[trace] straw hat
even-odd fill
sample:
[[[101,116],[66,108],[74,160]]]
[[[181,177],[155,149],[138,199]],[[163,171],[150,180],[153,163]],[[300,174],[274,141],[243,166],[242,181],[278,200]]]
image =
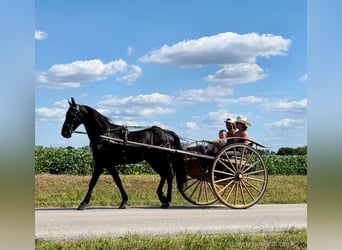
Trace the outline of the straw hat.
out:
[[[246,125],[247,126],[251,126],[251,125],[250,121],[249,123],[246,117],[237,116],[237,119],[236,117],[235,123],[241,123]]]
[[[229,117],[223,122],[228,123],[235,123],[235,118]]]

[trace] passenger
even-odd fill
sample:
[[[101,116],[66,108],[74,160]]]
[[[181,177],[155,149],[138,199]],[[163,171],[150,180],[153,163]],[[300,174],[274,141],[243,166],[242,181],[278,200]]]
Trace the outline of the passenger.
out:
[[[219,131],[219,139],[215,141],[213,141],[209,148],[206,149],[205,154],[206,155],[208,155],[213,156],[217,154],[219,150],[227,144],[227,142],[225,139],[227,136],[227,131],[223,129]],[[208,173],[210,168],[211,168],[212,162],[212,160],[203,158],[199,158],[200,166],[205,173]]]
[[[247,131],[248,126],[251,126],[251,124],[247,119],[246,117],[237,116],[235,123],[238,130],[234,133],[234,137],[238,137],[240,138],[235,138],[234,141],[236,143],[243,143],[248,144],[249,135]]]
[[[219,131],[219,141],[218,139],[215,143],[214,142],[215,146],[213,150],[214,154],[215,154],[223,147],[227,144],[227,139],[226,141],[227,135],[227,131],[223,129]]]
[[[228,118],[227,118],[225,122],[227,130],[227,138],[234,137],[235,131],[236,133],[236,128],[235,119],[230,117]],[[234,142],[234,139],[228,139],[227,144],[230,144]]]

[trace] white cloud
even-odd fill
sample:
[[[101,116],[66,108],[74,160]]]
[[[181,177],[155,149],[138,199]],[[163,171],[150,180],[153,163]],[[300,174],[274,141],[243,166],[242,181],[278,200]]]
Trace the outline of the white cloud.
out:
[[[35,30],[35,39],[38,40],[44,40],[48,38],[48,33],[38,30]]]
[[[116,79],[121,82],[125,82],[130,83],[134,82],[141,76],[142,72],[141,68],[139,66],[135,65],[130,65],[126,68],[128,69],[121,72],[123,73],[120,74],[124,75],[116,78]]]
[[[267,129],[279,129],[296,128],[303,128],[305,125],[305,120],[303,119],[294,119],[284,118],[284,119],[270,123],[265,123],[264,126]]]
[[[295,101],[281,101],[283,100],[277,101],[270,101],[263,104],[262,103],[262,108],[266,111],[274,112],[278,112],[297,113],[305,113],[307,109],[307,99],[301,99],[303,100]]]
[[[121,98],[109,95],[102,100],[98,102],[98,106],[94,107],[100,113],[118,121],[118,120],[124,124],[130,121],[130,124],[142,124],[143,121],[136,120],[140,117],[153,117],[170,114],[174,112],[173,108],[168,107],[171,103],[172,97],[158,93],[152,93],[152,94],[133,96],[125,97]],[[35,109],[36,119],[38,121],[44,122],[51,121],[63,121],[65,118],[65,114],[69,106],[67,99],[62,101],[58,101],[54,103],[53,107],[41,107]]]
[[[192,89],[181,91],[177,94],[179,95],[177,98],[178,100],[188,102],[208,102],[215,101],[217,98],[224,97],[231,95],[234,91],[230,88],[224,88],[219,86],[213,87],[215,86],[208,86],[207,88],[203,89]]]
[[[229,104],[238,104],[242,105],[251,104],[255,104],[263,102],[263,98],[261,98],[253,96],[244,96],[246,97],[232,98],[220,98],[216,99],[216,102],[220,103]]]
[[[216,111],[210,112],[203,117],[202,122],[205,124],[209,125],[209,126],[218,128],[225,127],[225,120],[229,117],[235,117],[238,115],[233,113],[226,111],[228,110],[225,110],[221,109]]]
[[[197,124],[198,123],[189,121],[187,122],[182,126],[186,129],[193,130],[197,130],[198,128]]]
[[[305,74],[298,79],[300,83],[301,82],[307,82],[308,78],[308,76],[309,75]]]
[[[206,76],[205,80],[209,82],[229,84],[238,84],[252,82],[266,77],[262,68],[256,64],[257,57],[263,57],[268,58],[272,56],[286,55],[291,43],[291,39],[286,39],[281,36],[269,34],[259,34],[255,33],[239,34],[230,32],[216,34],[212,36],[207,36],[196,39],[182,41],[172,45],[164,45],[159,49],[153,50],[146,55],[138,59],[142,63],[153,63],[183,66],[191,66],[218,65],[222,68],[213,75]]]
[[[134,50],[134,48],[130,46],[127,48],[127,55],[129,56],[133,54]]]
[[[266,76],[263,69],[258,65],[253,63],[254,64],[242,63],[238,63],[234,64],[231,64],[225,65],[213,75],[209,75],[204,79],[208,82],[214,83],[231,84],[238,84],[252,82],[265,78]]]
[[[152,93],[152,94],[124,97],[120,98],[120,97],[108,95],[102,100],[98,103],[101,108],[106,114],[119,117],[119,116],[134,117],[138,116],[153,117],[153,116],[169,114],[175,111],[167,106],[171,103],[172,97],[163,94],[157,93]]]
[[[144,107],[136,109],[135,110],[134,115],[137,114],[141,116],[150,116],[163,115],[170,114],[174,112],[171,108],[165,108],[157,106],[158,107]]]
[[[211,36],[202,37],[196,40],[189,40],[180,42],[170,46],[168,45],[164,45],[159,49],[152,51],[147,55],[140,58],[139,61],[147,63],[150,62],[155,63],[176,65],[183,66],[199,66],[209,64],[219,64],[223,65],[227,64],[246,63],[254,63],[257,56],[266,57],[280,55],[285,55],[291,43],[291,39],[284,39],[283,37],[270,34],[263,34],[261,35],[256,33],[240,34],[230,32],[226,32]]]
[[[151,94],[141,95],[125,97],[122,98],[115,96],[110,95],[106,96],[104,100],[99,101],[99,105],[114,106],[124,106],[133,104],[136,105],[146,105],[165,104],[169,104],[171,101],[171,97],[167,95],[158,93],[153,93]]]
[[[65,114],[68,107],[69,106],[67,100],[63,100],[65,101],[59,101],[55,102],[52,108],[44,107],[36,108],[35,111],[36,118],[40,121],[61,121],[65,118]]]
[[[135,65],[128,65],[125,61],[120,59],[118,60],[109,62],[105,65],[100,59],[92,59],[94,60],[80,61],[78,60],[68,64],[58,64],[54,65],[47,70],[49,71],[37,73],[37,81],[39,86],[51,88],[75,88],[80,87],[81,84],[87,82],[91,82],[103,80],[109,77],[117,74],[121,74],[123,76],[119,76],[119,80],[129,82],[135,81],[141,74],[141,68]]]
[[[61,109],[56,108],[52,108],[42,107],[41,108],[37,108],[35,111],[38,118],[45,119],[43,118],[49,119],[59,117],[61,116]]]
[[[204,89],[192,89],[180,91],[178,94],[177,100],[185,102],[197,103],[202,102],[215,102],[221,104],[237,104],[244,105],[261,103],[264,101],[263,98],[252,96],[248,96],[236,98],[229,98],[233,93],[233,89],[220,86],[209,86]]]

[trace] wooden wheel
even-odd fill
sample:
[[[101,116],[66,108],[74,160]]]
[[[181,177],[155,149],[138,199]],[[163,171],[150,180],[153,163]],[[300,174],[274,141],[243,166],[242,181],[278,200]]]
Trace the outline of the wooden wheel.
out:
[[[182,187],[183,188],[179,188],[179,191],[184,198],[191,203],[197,205],[210,205],[216,202],[217,201],[217,197],[211,185],[210,180],[211,179],[205,180],[197,179],[187,175],[184,183]]]
[[[211,184],[218,199],[225,205],[231,208],[238,209],[251,207],[259,201],[265,192],[268,180],[268,176],[266,167],[262,158],[258,151],[254,148],[248,145],[240,143],[236,143],[225,147],[218,153],[214,161],[211,172]]]
[[[185,181],[181,187],[178,186],[178,190],[185,199],[191,203],[197,205],[211,205],[217,201],[217,197],[211,185],[210,179],[209,175],[204,173],[201,169],[197,158],[186,159],[185,169],[187,173]]]

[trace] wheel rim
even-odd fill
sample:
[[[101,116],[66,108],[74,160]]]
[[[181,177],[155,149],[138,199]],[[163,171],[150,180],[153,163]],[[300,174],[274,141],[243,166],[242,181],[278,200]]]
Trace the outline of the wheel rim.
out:
[[[266,189],[268,179],[267,170],[261,156],[257,150],[248,145],[242,144],[233,144],[222,149],[217,155],[214,161],[211,173],[211,183],[214,191],[219,200],[228,207],[235,208],[247,208],[253,205],[259,201],[263,195]]]
[[[211,185],[211,183],[208,177],[208,180],[197,179],[187,175],[184,183],[182,189],[179,190],[183,197],[188,201],[193,204],[198,205],[210,205],[216,202],[217,198],[215,193]]]

